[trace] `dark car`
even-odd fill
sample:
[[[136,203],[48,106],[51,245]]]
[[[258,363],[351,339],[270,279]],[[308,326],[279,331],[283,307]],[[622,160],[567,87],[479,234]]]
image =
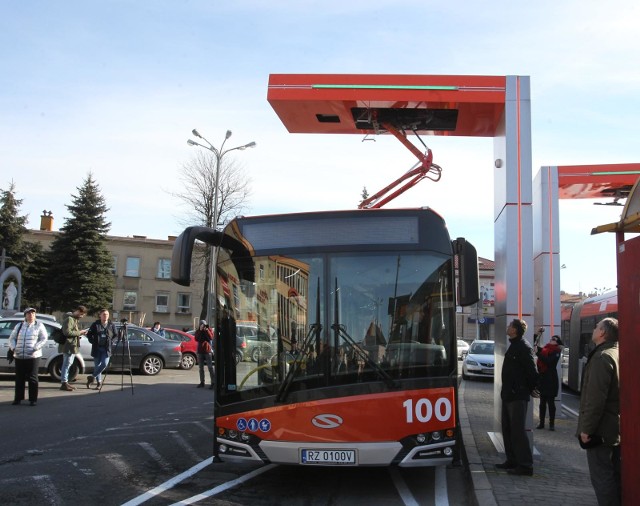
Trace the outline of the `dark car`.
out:
[[[0,318],[0,372],[9,373],[15,373],[15,362],[9,364],[7,357],[7,352],[9,348],[9,338],[13,330],[19,323],[24,322],[24,316],[12,316]],[[58,345],[50,337],[42,350],[38,371],[42,374],[48,374],[56,380],[60,381],[63,356],[58,350]],[[69,370],[69,380],[73,381],[79,374],[92,372],[94,366],[91,354],[91,346],[85,337],[80,339],[80,350]],[[36,314],[36,319],[44,325],[48,335],[51,336],[54,329],[60,329],[62,325],[48,318],[42,318]]]
[[[193,334],[191,334],[176,329],[164,328],[165,338],[169,340],[181,343],[181,348],[182,356],[180,368],[184,370],[189,370],[197,364],[197,342]]]
[[[126,324],[126,340],[118,340],[114,347],[112,356],[109,365],[109,370],[137,370],[146,375],[157,375],[164,367],[171,368],[176,368],[180,367],[182,357],[181,348],[181,343],[164,338],[145,328],[130,324]],[[120,336],[122,329],[122,324],[118,323],[116,327]]]

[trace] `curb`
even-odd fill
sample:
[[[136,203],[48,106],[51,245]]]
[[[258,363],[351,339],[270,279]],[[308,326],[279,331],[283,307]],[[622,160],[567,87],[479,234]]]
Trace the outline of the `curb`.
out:
[[[458,392],[458,406],[460,425],[463,447],[467,464],[470,474],[472,482],[476,505],[487,506],[497,506],[497,504],[492,487],[486,474],[471,428],[464,399],[465,389],[465,382],[462,380]]]

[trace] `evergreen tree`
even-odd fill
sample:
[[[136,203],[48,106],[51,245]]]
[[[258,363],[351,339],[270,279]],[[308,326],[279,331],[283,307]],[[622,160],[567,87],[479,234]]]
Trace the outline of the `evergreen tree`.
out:
[[[22,238],[27,231],[26,225],[27,221],[27,216],[19,216],[19,210],[22,203],[22,200],[16,198],[15,191],[15,184],[12,180],[8,190],[0,190],[0,255],[3,247],[8,257],[6,263],[6,267],[14,265],[22,270],[26,262],[24,251],[25,246]]]
[[[106,221],[105,214],[108,210],[98,185],[90,172],[81,187],[77,187],[78,195],[72,195],[72,204],[66,206],[71,214],[52,243],[50,257],[51,263],[49,289],[49,299],[53,310],[71,311],[81,304],[87,307],[92,314],[104,307],[111,308],[114,283],[112,272],[113,259],[106,246],[106,236],[111,224]]]

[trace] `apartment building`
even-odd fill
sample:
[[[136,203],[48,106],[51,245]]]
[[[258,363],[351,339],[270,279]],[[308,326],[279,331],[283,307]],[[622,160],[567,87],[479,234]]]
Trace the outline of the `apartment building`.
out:
[[[200,318],[204,288],[205,268],[195,259],[192,268],[192,284],[186,288],[171,281],[171,259],[173,247],[176,237],[170,236],[165,240],[133,235],[129,237],[107,236],[107,248],[113,257],[114,292],[112,302],[113,320],[124,318],[135,324],[150,325],[159,320],[163,326],[182,329],[183,327],[194,328]],[[58,231],[53,231],[53,217],[45,214],[41,218],[41,230],[30,230],[25,238],[27,241],[40,243],[45,249],[49,248]]]

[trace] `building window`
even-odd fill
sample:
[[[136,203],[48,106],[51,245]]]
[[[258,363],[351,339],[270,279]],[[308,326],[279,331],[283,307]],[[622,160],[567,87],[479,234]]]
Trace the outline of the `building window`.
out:
[[[127,257],[126,262],[125,276],[130,277],[140,277],[140,257]]]
[[[185,293],[178,293],[177,298],[177,313],[191,313],[190,303],[191,299],[191,294]]]
[[[234,283],[232,286],[234,303],[234,307],[238,308],[239,306],[240,308],[240,300],[238,292],[238,288]]]
[[[112,257],[113,261],[111,272],[114,275],[118,274],[117,273],[117,262],[118,258],[116,254]]]
[[[171,275],[171,259],[163,258],[158,259],[157,274],[157,278],[162,279],[170,279]]]
[[[123,308],[124,311],[132,311],[136,310],[137,304],[137,292],[133,291],[124,291]]]
[[[162,313],[169,313],[169,292],[156,292],[156,305],[155,312]]]
[[[259,267],[259,279],[264,281],[265,277],[264,265],[260,264]]]

